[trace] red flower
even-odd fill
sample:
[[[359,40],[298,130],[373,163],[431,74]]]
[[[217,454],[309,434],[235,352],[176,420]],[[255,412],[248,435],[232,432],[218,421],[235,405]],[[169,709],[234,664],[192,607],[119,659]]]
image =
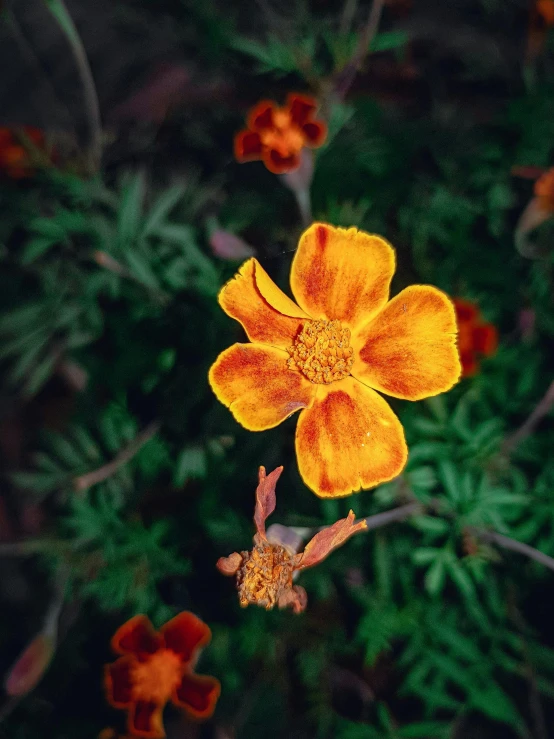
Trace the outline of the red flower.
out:
[[[245,607],[252,603],[270,610],[276,605],[280,608],[291,607],[296,614],[303,612],[307,604],[307,594],[303,587],[292,584],[295,573],[319,563],[354,534],[366,530],[367,526],[365,519],[355,522],[354,511],[350,511],[348,516],[321,530],[309,541],[301,553],[292,552],[289,547],[268,538],[265,525],[266,519],[274,511],[276,504],[275,486],[283,470],[280,466],[267,476],[263,465],[259,470],[259,482],[256,492],[254,519],[256,529],[253,551],[235,552],[218,560],[216,566],[223,575],[236,577],[240,606]]]
[[[325,123],[312,119],[318,103],[312,98],[290,93],[285,107],[277,107],[273,101],[261,101],[250,111],[247,121],[247,129],[236,134],[234,143],[235,157],[240,162],[262,160],[267,168],[275,174],[281,174],[297,169],[300,164],[300,152],[304,146],[316,148],[322,145],[327,135],[327,127]]]
[[[220,682],[212,677],[195,674],[193,670],[199,655],[199,650],[210,641],[211,631],[206,624],[190,612],[182,612],[156,632],[145,615],[137,615],[120,627],[112,638],[111,645],[114,652],[123,656],[105,667],[105,684],[108,702],[114,707],[128,710],[127,726],[129,733],[135,736],[157,739],[165,737],[162,716],[165,705],[170,700],[177,706],[183,708],[192,718],[203,719],[211,716],[220,693]]]
[[[496,327],[492,324],[483,321],[478,307],[472,302],[458,298],[453,298],[458,326],[458,347],[462,368],[462,376],[473,376],[479,371],[478,355],[491,356],[496,352],[498,344],[498,335]]]
[[[21,137],[9,128],[3,127],[0,128],[0,172],[4,172],[7,176],[13,179],[21,179],[33,175],[32,157],[28,147],[24,146],[27,139],[31,144],[40,149],[44,149],[44,133],[40,130],[36,128],[28,126],[21,127]]]

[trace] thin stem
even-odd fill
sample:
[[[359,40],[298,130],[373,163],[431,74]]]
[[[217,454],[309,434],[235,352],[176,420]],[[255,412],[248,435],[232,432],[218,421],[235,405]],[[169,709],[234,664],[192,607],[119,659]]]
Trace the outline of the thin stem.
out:
[[[532,559],[538,562],[549,569],[554,570],[554,559],[540,551],[526,544],[493,531],[477,529],[471,528],[472,532],[483,541],[492,542],[503,548],[519,553]]]
[[[313,220],[311,205],[311,198],[309,188],[302,189],[294,189],[293,192],[298,205],[299,210],[303,227],[306,228],[310,226]]]
[[[100,164],[102,152],[102,131],[100,109],[96,88],[84,46],[77,30],[63,0],[45,0],[47,6],[65,35],[71,49],[81,81],[85,106],[87,113],[90,136],[90,163],[92,171],[98,171]]]
[[[385,1],[386,0],[373,0],[367,21],[360,35],[359,40],[353,55],[350,60],[339,73],[337,79],[335,86],[335,95],[340,100],[344,99],[358,72],[369,50],[372,41],[377,33]]]
[[[342,37],[346,35],[351,31],[352,24],[357,8],[358,0],[346,0],[344,5],[339,27],[339,33]]]
[[[548,414],[554,404],[554,380],[548,388],[545,394],[524,423],[510,436],[505,441],[502,448],[503,453],[508,455],[524,440],[533,433],[535,428],[543,417]]]
[[[82,492],[90,487],[99,483],[110,477],[121,467],[133,458],[138,452],[158,431],[160,427],[160,421],[154,421],[147,426],[137,436],[126,448],[119,452],[112,461],[93,471],[74,478],[74,489],[78,492]]]
[[[47,549],[53,542],[52,540],[44,539],[31,539],[22,541],[0,543],[0,557],[8,556],[23,557],[29,556]]]
[[[412,502],[388,511],[365,518],[367,530],[371,530],[396,522],[404,520],[412,515],[422,512],[422,505],[418,502]]]

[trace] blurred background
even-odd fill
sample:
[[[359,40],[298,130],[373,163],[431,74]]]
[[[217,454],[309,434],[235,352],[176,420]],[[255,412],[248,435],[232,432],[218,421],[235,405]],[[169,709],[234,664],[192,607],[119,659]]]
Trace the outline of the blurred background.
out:
[[[113,632],[136,613],[146,613],[158,627],[181,610],[191,610],[208,623],[214,636],[197,669],[222,681],[222,696],[210,721],[196,725],[168,705],[164,719],[168,738],[256,739],[260,737],[363,739],[547,739],[554,735],[554,477],[553,381],[554,289],[554,13],[552,0],[299,0],[201,0],[4,0],[0,5],[0,532],[0,736],[9,739],[124,738],[125,715],[107,705],[102,682]],[[392,293],[411,283],[433,283],[458,300],[458,317],[467,373],[451,392],[419,403],[391,402],[406,431],[411,456],[405,474],[376,490],[337,500],[319,500],[300,480],[294,454],[295,417],[265,433],[247,433],[214,397],[207,382],[207,371],[218,353],[244,335],[217,305],[217,292],[251,254],[283,289],[302,227],[312,219],[381,234],[396,247],[398,267]],[[305,614],[239,607],[234,582],[215,571],[217,558],[250,548],[257,466],[284,466],[273,521],[306,533],[346,515],[369,516],[418,500],[418,515],[354,538],[299,580],[309,594]],[[316,98],[329,135],[297,180],[270,173],[261,162],[237,163],[232,142],[255,104],[266,98],[282,105],[291,91]],[[13,667],[25,647],[47,634],[49,647],[34,650],[25,678],[16,690],[10,681]],[[485,346],[475,338],[485,325],[492,339]]]

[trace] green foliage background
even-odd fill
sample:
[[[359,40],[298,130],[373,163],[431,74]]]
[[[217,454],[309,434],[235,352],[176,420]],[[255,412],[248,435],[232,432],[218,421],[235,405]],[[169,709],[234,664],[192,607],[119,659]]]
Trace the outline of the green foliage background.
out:
[[[262,97],[282,100],[291,89],[328,96],[335,76],[351,57],[368,9],[353,3],[353,24],[341,33],[341,2],[285,4],[168,1],[127,3],[123,8],[151,22],[168,15],[180,35],[184,53],[195,59],[207,79],[224,77],[233,93],[188,110],[186,103],[158,128],[148,128],[148,144],[126,156],[125,145],[106,144],[101,172],[85,177],[77,167],[40,171],[29,182],[1,181],[0,258],[0,356],[4,434],[23,424],[23,441],[17,463],[7,454],[0,496],[12,520],[18,521],[30,506],[43,521],[21,557],[0,543],[2,590],[0,661],[6,669],[41,626],[59,572],[67,577],[58,648],[50,669],[36,690],[5,712],[0,734],[13,739],[94,737],[107,724],[123,729],[122,717],[105,704],[101,688],[102,664],[110,660],[109,637],[126,618],[143,611],[158,625],[182,609],[191,609],[209,623],[214,636],[198,668],[222,680],[222,698],[202,736],[380,738],[545,737],[554,735],[553,573],[523,557],[471,536],[471,531],[494,530],[554,556],[554,433],[550,416],[509,455],[502,445],[536,407],[552,380],[554,327],[552,223],[533,233],[538,258],[523,258],[514,247],[513,229],[532,192],[532,182],[511,176],[513,165],[554,165],[554,75],[551,34],[534,64],[525,63],[526,4],[460,1],[442,29],[425,32],[425,7],[405,16],[387,6],[371,53],[345,101],[328,105],[330,138],[317,154],[311,201],[315,219],[383,234],[397,249],[398,270],[392,293],[413,282],[430,282],[452,294],[475,300],[501,333],[500,349],[476,377],[429,401],[392,403],[406,429],[411,459],[401,479],[344,500],[322,502],[302,485],[293,454],[294,418],[271,431],[253,435],[240,428],[207,387],[207,370],[219,351],[242,337],[240,327],[218,309],[216,292],[238,267],[211,254],[208,233],[214,221],[253,244],[263,266],[283,287],[301,226],[293,194],[259,164],[239,165],[232,160],[232,139],[250,106]],[[321,565],[301,576],[310,601],[304,616],[239,608],[232,582],[215,572],[217,558],[250,546],[257,467],[284,465],[273,522],[311,528],[332,523],[352,507],[358,516],[369,516],[416,499],[422,503],[422,514],[351,540]],[[74,480],[110,461],[155,423],[157,431],[126,464],[101,483],[77,492]],[[86,386],[77,392],[63,378],[68,365],[86,373]],[[387,90],[378,81],[383,65],[398,75]],[[534,317],[533,331],[521,331],[523,310]],[[405,81],[400,74],[410,62],[418,73]],[[465,28],[473,42],[453,43]],[[22,598],[13,598],[14,583],[22,585]]]

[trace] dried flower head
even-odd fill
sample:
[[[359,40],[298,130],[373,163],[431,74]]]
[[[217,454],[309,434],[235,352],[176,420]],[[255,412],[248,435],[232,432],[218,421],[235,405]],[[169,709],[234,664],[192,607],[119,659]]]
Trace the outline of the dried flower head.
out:
[[[276,286],[255,258],[246,261],[218,295],[222,310],[242,324],[251,343],[236,343],[219,355],[209,372],[209,382],[218,399],[229,408],[238,422],[251,431],[273,428],[297,411],[301,411],[296,432],[296,454],[302,480],[320,497],[338,497],[375,486],[398,476],[407,462],[407,448],[401,423],[380,393],[407,400],[419,400],[448,390],[458,381],[461,369],[456,344],[457,321],[451,299],[434,286],[411,285],[389,301],[389,286],[395,270],[395,252],[388,242],[375,235],[316,222],[302,234],[291,268],[290,283],[297,305]]]
[[[356,523],[354,514],[351,510],[347,517],[322,530],[314,536],[301,553],[293,553],[289,547],[268,539],[265,526],[266,519],[274,511],[276,503],[275,487],[284,467],[279,467],[266,476],[265,468],[260,466],[254,517],[256,529],[253,550],[236,553],[219,559],[216,566],[222,574],[236,577],[240,606],[245,607],[251,603],[270,610],[276,605],[280,608],[291,607],[296,614],[304,611],[307,603],[307,594],[303,587],[293,584],[294,573],[317,564],[354,534],[368,528],[364,519]]]
[[[458,324],[458,345],[462,367],[463,376],[471,376],[476,374],[479,369],[478,355],[489,357],[496,352],[498,345],[498,335],[496,327],[492,324],[483,321],[478,307],[473,302],[455,297],[454,302]]]
[[[236,134],[234,143],[235,157],[240,162],[262,160],[267,168],[275,174],[283,174],[297,169],[301,164],[300,154],[303,147],[317,148],[323,144],[327,134],[326,124],[313,118],[318,103],[312,98],[296,94],[289,94],[285,107],[277,107],[273,101],[261,101],[250,111],[247,121],[247,129]]]
[[[182,612],[156,632],[146,615],[137,615],[120,627],[112,638],[112,649],[122,657],[105,667],[105,684],[108,702],[116,708],[128,710],[127,726],[129,733],[135,736],[159,739],[165,737],[162,715],[165,705],[169,701],[185,710],[194,719],[207,719],[213,712],[220,693],[220,683],[215,678],[196,674],[194,670],[201,648],[209,642],[211,635],[209,627],[191,612]]]

